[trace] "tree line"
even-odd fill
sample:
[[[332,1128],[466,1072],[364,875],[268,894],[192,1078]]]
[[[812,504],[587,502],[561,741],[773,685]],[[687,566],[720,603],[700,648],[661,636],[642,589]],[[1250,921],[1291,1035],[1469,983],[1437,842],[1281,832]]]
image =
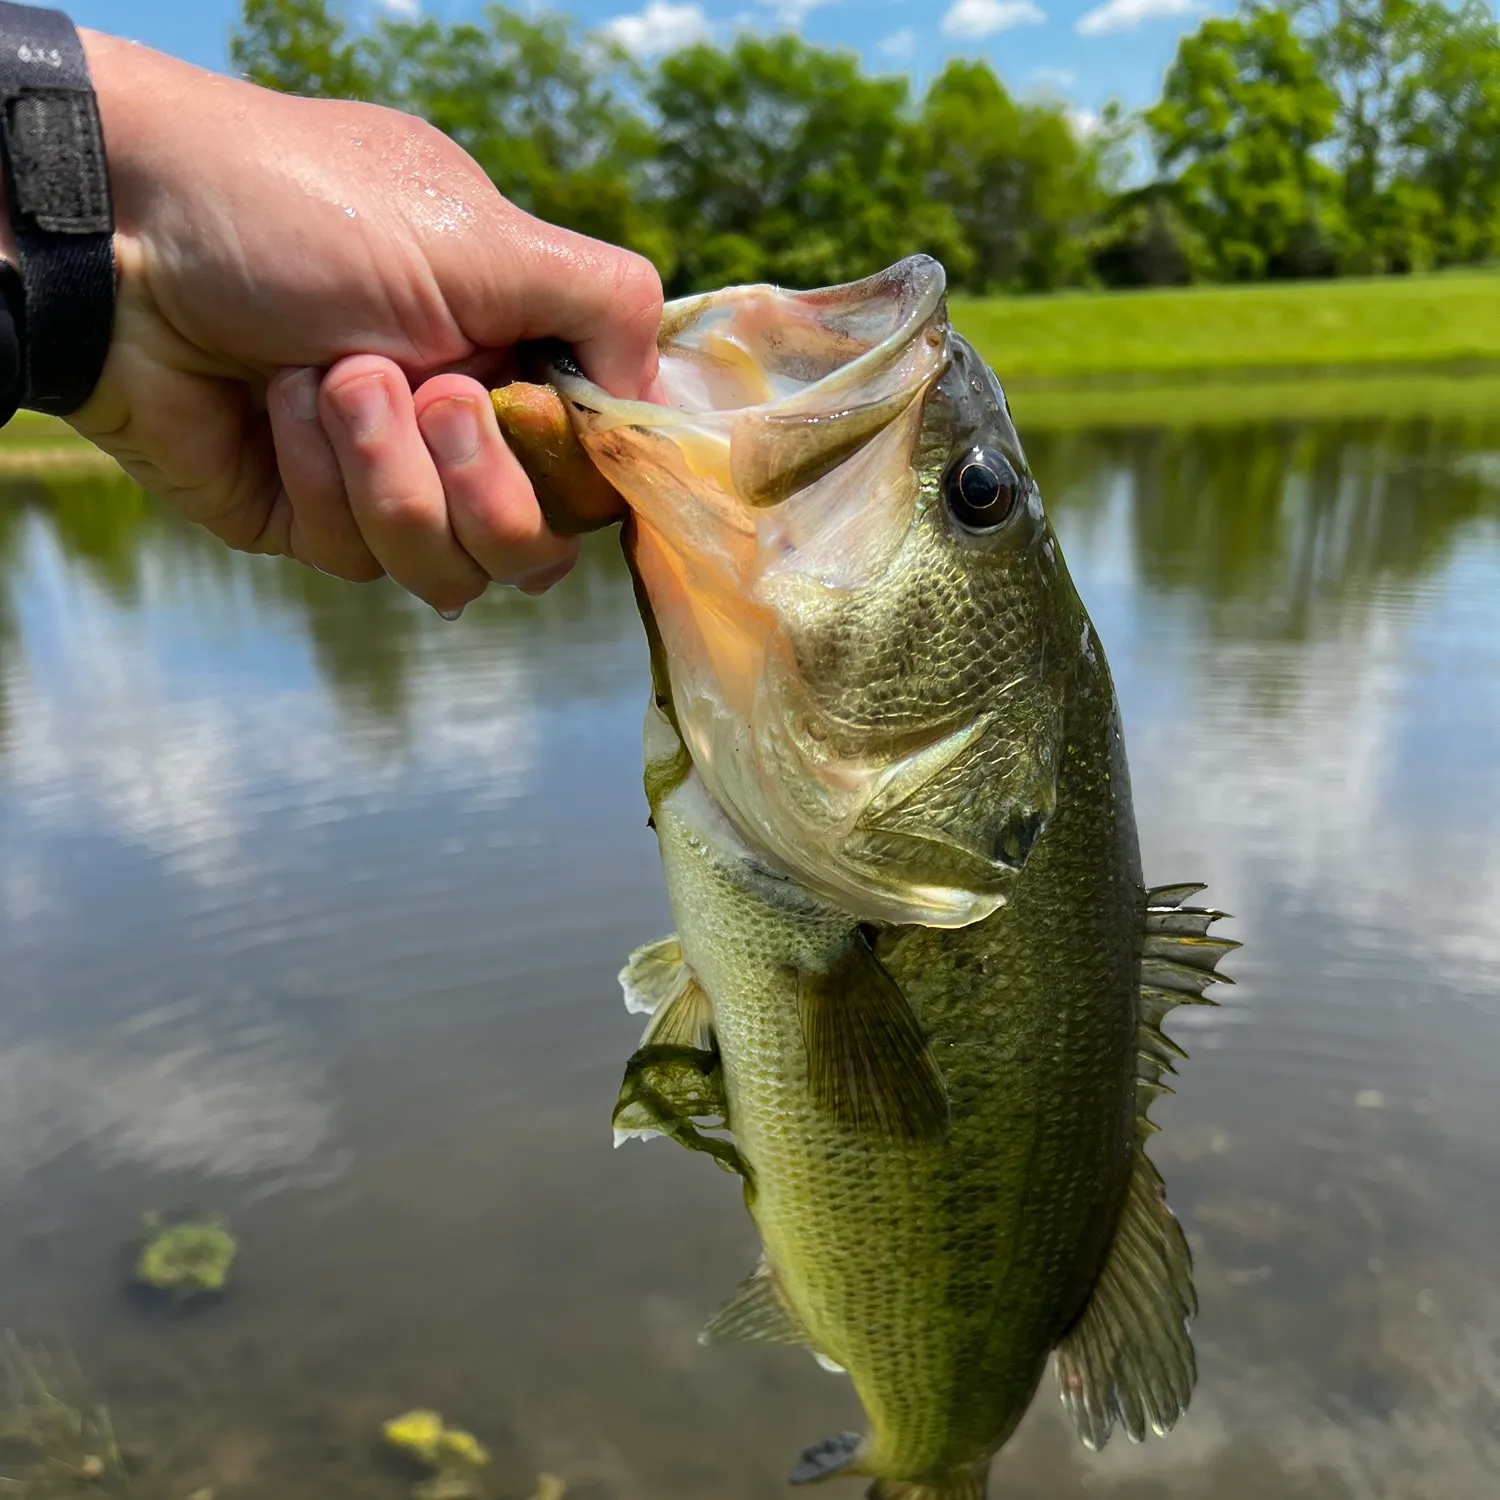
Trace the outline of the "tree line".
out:
[[[1155,104],[1133,116],[1114,106],[1084,129],[1058,100],[1015,96],[983,59],[952,59],[918,97],[905,77],[867,74],[854,54],[818,48],[795,36],[740,34],[727,48],[696,43],[644,66],[608,37],[547,10],[528,17],[496,3],[473,22],[386,15],[355,27],[334,0],[246,0],[230,46],[235,69],[256,82],[292,93],[378,101],[424,117],[464,146],[511,201],[544,218],[649,255],[672,293],[754,279],[809,286],[853,279],[920,249],[939,256],[956,288],[978,293],[1415,271],[1484,261],[1500,253],[1500,27],[1485,0],[1243,0],[1234,16],[1207,19],[1181,41]]]

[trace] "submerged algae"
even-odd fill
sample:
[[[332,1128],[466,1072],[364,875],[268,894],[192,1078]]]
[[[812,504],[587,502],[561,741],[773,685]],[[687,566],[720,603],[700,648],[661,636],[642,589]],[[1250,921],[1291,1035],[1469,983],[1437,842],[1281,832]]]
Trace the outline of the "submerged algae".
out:
[[[84,1489],[102,1496],[123,1496],[131,1491],[130,1477],[106,1407],[90,1400],[81,1375],[72,1361],[22,1344],[13,1334],[7,1334],[0,1364],[3,1394],[0,1398],[0,1489],[26,1500],[61,1500]]]
[[[238,1247],[222,1218],[197,1218],[189,1216],[167,1219],[153,1212],[143,1216],[140,1243],[134,1266],[134,1280],[142,1287],[184,1298],[218,1294],[225,1290]]]

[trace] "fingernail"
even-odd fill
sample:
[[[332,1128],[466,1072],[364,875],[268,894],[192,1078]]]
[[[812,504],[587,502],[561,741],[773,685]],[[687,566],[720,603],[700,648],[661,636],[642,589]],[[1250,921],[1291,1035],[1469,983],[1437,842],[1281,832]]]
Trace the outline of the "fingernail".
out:
[[[480,429],[475,412],[469,403],[451,399],[437,402],[423,413],[420,424],[423,437],[436,458],[443,463],[457,465],[471,460],[479,449]]]
[[[318,413],[318,398],[320,382],[317,371],[305,368],[284,380],[281,387],[283,401],[294,418],[305,422],[316,421]]]
[[[390,411],[389,396],[384,378],[378,375],[359,379],[341,387],[331,394],[331,400],[353,436],[359,439],[368,439],[378,436]]]
[[[437,609],[435,611],[443,620],[451,622],[457,621],[461,617],[463,613],[464,606],[460,606],[451,610]]]

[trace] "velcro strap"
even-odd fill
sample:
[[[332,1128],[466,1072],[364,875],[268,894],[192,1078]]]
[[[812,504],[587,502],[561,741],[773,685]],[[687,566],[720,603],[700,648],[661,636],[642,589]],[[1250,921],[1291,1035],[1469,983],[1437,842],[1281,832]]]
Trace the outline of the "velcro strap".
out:
[[[19,255],[24,301],[22,406],[66,416],[86,402],[98,380],[111,339],[115,293],[113,220],[101,123],[83,49],[73,24],[60,12],[0,2],[0,152],[3,156],[7,197]]]

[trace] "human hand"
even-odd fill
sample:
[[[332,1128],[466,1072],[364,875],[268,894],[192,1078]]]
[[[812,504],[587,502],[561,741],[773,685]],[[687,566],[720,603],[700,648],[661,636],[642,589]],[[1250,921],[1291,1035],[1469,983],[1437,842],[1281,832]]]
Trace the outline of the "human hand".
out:
[[[645,259],[536,221],[505,201],[462,149],[422,122],[376,106],[286,97],[194,68],[135,45],[83,32],[101,108],[116,204],[119,283],[114,341],[97,391],[70,421],[148,488],[240,550],[288,555],[346,579],[390,577],[441,611],[460,609],[495,579],[538,593],[570,568],[578,543],[548,530],[526,476],[501,437],[485,386],[513,376],[515,344],[540,337],[563,340],[594,380],[618,396],[654,396],[661,285]]]

